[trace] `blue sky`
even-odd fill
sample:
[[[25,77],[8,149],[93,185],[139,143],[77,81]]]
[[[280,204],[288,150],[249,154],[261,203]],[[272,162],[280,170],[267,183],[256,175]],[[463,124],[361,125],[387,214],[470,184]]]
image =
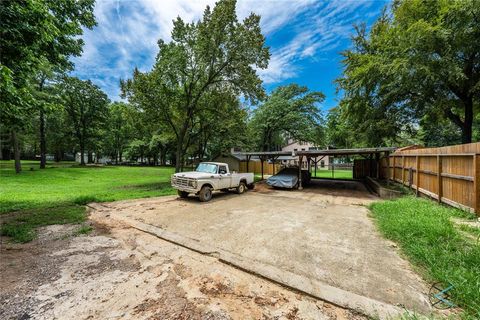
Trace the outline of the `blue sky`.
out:
[[[246,17],[251,11],[261,15],[261,26],[271,52],[271,58],[268,69],[258,71],[268,92],[276,87],[293,82],[308,86],[312,90],[322,91],[326,96],[326,100],[320,107],[325,111],[337,105],[338,98],[334,81],[341,73],[340,52],[350,47],[350,37],[354,30],[352,25],[364,22],[371,26],[388,2],[380,0],[345,0],[323,1],[297,0],[237,0],[237,14],[240,19]],[[158,50],[157,41],[161,38],[169,42],[174,17],[180,16],[186,21],[198,20],[207,4],[213,6],[215,1],[203,0],[118,0],[97,0],[95,11],[98,25],[92,30],[86,30],[83,37],[85,44],[83,56],[72,59],[76,67],[73,74],[83,79],[90,79],[104,90],[112,100],[119,100],[119,80],[131,77],[132,71],[136,66],[143,71],[150,70]]]

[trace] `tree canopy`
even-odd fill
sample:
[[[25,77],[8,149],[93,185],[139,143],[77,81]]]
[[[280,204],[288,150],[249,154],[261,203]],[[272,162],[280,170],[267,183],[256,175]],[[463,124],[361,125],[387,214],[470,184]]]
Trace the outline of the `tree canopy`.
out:
[[[396,138],[402,132],[418,129],[422,123],[420,119],[435,116],[449,121],[459,129],[462,143],[472,142],[472,128],[479,108],[480,88],[480,8],[476,0],[455,1],[413,0],[411,1],[394,1],[390,11],[386,10],[368,33],[364,25],[357,27],[357,33],[353,38],[353,48],[343,53],[344,74],[338,81],[339,87],[345,92],[341,107],[356,126],[352,127],[370,144],[377,145],[387,140]]]
[[[85,165],[84,156],[86,148],[90,143],[94,147],[89,150],[95,149],[95,142],[100,135],[97,131],[101,130],[106,121],[108,113],[108,96],[89,80],[83,81],[77,78],[68,77],[60,84],[60,89],[64,107],[68,116],[69,123],[80,148],[80,154],[81,164]]]
[[[250,124],[257,140],[256,146],[263,151],[275,150],[280,145],[287,136],[296,140],[305,141],[315,141],[321,126],[321,118],[318,104],[324,100],[324,94],[320,92],[311,91],[306,87],[295,84],[278,87],[268,97],[265,102],[255,110]]]
[[[267,68],[270,53],[265,44],[265,39],[260,30],[260,17],[252,13],[242,21],[238,21],[235,10],[236,0],[220,0],[212,10],[207,5],[201,21],[186,23],[179,17],[175,20],[172,35],[172,41],[167,43],[159,39],[159,50],[153,70],[143,73],[135,70],[132,79],[123,82],[122,86],[124,94],[131,102],[157,117],[157,121],[165,123],[174,134],[176,145],[176,171],[180,170],[183,163],[185,153],[190,146],[192,134],[198,126],[204,113],[218,105],[218,99],[241,95],[253,102],[264,97],[264,91],[261,80],[256,73],[256,68]],[[223,111],[227,114],[231,111],[227,108]]]
[[[92,28],[95,24],[93,12],[94,0],[77,1],[73,0],[13,0],[0,2],[0,93],[2,97],[0,101],[0,122],[3,128],[11,131],[12,140],[16,140],[18,131],[25,130],[25,124],[29,123],[28,119],[38,106],[43,108],[44,104],[37,101],[38,96],[34,92],[37,88],[31,83],[39,80],[37,76],[42,70],[70,70],[73,66],[68,57],[81,55],[84,40],[79,37],[83,32],[82,27]],[[19,157],[15,156],[17,173],[21,170]],[[18,141],[12,141],[16,149],[19,145]],[[20,155],[17,149],[15,154]]]

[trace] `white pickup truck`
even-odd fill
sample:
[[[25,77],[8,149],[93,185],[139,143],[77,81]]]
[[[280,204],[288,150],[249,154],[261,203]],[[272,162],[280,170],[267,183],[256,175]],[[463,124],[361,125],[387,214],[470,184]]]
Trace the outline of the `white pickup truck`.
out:
[[[197,167],[195,171],[177,173],[172,176],[171,181],[172,187],[178,190],[178,195],[183,198],[187,198],[190,193],[198,194],[200,201],[205,202],[211,200],[213,191],[218,190],[226,191],[235,188],[237,193],[240,194],[244,193],[247,189],[253,189],[254,185],[254,177],[253,173],[230,173],[228,165],[225,163],[211,162],[202,162]]]

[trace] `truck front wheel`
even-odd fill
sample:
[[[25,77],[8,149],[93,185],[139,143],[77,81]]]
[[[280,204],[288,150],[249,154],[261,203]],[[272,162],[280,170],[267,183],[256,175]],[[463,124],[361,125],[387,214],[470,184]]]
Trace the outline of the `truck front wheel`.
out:
[[[199,197],[200,201],[205,202],[210,201],[212,197],[212,189],[208,186],[203,186],[200,191],[199,193]]]
[[[189,193],[184,191],[178,190],[178,196],[181,198],[187,198],[189,194]]]
[[[239,194],[241,194],[245,192],[246,190],[246,186],[244,182],[240,182],[239,186],[236,188],[236,192]]]

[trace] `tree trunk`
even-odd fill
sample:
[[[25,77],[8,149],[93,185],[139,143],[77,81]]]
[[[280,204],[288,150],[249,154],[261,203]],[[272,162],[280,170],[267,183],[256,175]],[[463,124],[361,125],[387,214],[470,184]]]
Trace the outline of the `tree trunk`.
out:
[[[85,151],[85,147],[83,141],[80,146],[80,159],[81,157],[80,165],[84,166],[85,164],[84,157]]]
[[[88,151],[87,156],[87,160],[89,164],[93,163],[93,156],[92,151]]]
[[[14,129],[11,133],[12,142],[14,149],[14,150],[15,170],[17,174],[21,172],[22,171],[20,159],[20,152],[18,139],[17,134],[15,130]]]
[[[122,151],[119,151],[119,160],[121,164],[123,160],[123,156]]]
[[[182,153],[183,149],[182,147],[182,143],[178,142],[177,144],[177,148],[175,156],[176,156],[175,160],[175,172],[180,172],[183,164],[182,163]]]
[[[471,143],[472,141],[472,137],[473,115],[473,99],[472,97],[468,97],[464,102],[465,110],[464,117],[464,121],[462,131],[462,143]]]
[[[58,162],[62,160],[62,152],[60,150],[56,150],[55,155],[55,161]]]
[[[40,108],[40,169],[45,169],[46,163],[46,141],[45,122],[45,113],[43,109],[44,108]]]

